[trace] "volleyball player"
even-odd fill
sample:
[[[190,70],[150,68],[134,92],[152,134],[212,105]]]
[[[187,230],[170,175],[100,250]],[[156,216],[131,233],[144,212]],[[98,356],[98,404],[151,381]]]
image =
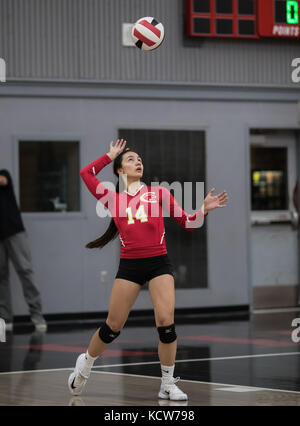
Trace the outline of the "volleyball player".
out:
[[[213,197],[214,187],[208,194],[201,208],[192,215],[187,214],[179,205],[169,191],[161,186],[148,186],[141,183],[144,168],[141,157],[126,146],[126,141],[122,139],[110,144],[110,151],[81,170],[80,174],[90,192],[111,212],[112,219],[108,228],[102,236],[86,245],[87,248],[101,248],[119,235],[121,247],[120,262],[111,293],[107,319],[93,335],[86,352],[80,355],[77,359],[74,371],[70,375],[68,381],[69,390],[74,395],[79,395],[84,388],[95,360],[101,355],[110,343],[119,336],[123,327],[144,283],[149,281],[149,291],[154,309],[155,320],[159,338],[158,355],[161,366],[162,378],[158,398],[174,400],[187,400],[188,396],[175,385],[179,379],[173,377],[177,347],[177,338],[174,321],[175,295],[173,267],[169,259],[165,243],[165,233],[163,217],[163,209],[167,208],[172,218],[182,227],[188,231],[200,226],[210,210],[226,207],[225,202],[229,199],[225,191]],[[122,179],[121,183],[125,189],[121,192],[118,179],[115,192],[105,187],[95,176],[112,161],[114,174]]]

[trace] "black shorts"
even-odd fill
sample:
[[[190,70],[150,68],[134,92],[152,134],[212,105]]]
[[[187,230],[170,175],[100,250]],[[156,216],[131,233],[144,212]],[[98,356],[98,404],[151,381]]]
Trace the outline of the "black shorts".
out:
[[[148,281],[157,276],[164,274],[169,274],[174,277],[173,267],[167,253],[162,255],[144,258],[130,259],[120,258],[119,268],[115,278],[120,278],[135,282],[141,285],[145,284]]]

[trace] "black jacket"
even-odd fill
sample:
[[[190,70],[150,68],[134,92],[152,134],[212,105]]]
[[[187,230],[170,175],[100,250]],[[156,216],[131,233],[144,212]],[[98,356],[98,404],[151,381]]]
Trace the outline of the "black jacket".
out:
[[[0,175],[4,176],[8,179],[8,184],[4,186],[0,184],[0,240],[7,238],[19,232],[25,231],[20,212],[15,196],[14,192],[12,179],[9,172],[4,169],[0,170]]]

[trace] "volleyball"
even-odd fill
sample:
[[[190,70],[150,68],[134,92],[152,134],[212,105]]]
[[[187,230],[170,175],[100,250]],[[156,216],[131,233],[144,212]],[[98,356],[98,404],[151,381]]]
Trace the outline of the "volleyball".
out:
[[[132,37],[136,46],[142,50],[153,50],[160,46],[164,38],[164,28],[163,24],[159,22],[159,21],[152,17],[143,17],[138,20],[134,25],[132,29]]]

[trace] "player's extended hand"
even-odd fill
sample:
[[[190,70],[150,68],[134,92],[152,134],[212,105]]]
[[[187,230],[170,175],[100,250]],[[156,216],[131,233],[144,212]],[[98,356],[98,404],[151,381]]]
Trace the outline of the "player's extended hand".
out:
[[[113,145],[113,141],[110,142],[110,149],[109,153],[106,154],[113,160],[123,151],[126,145],[126,140],[120,139],[118,139],[115,145]]]
[[[212,195],[215,190],[215,188],[214,188],[209,191],[209,192],[204,201],[204,209],[205,213],[211,210],[218,208],[223,208],[227,206],[226,204],[223,204],[229,200],[226,190],[215,196]]]

